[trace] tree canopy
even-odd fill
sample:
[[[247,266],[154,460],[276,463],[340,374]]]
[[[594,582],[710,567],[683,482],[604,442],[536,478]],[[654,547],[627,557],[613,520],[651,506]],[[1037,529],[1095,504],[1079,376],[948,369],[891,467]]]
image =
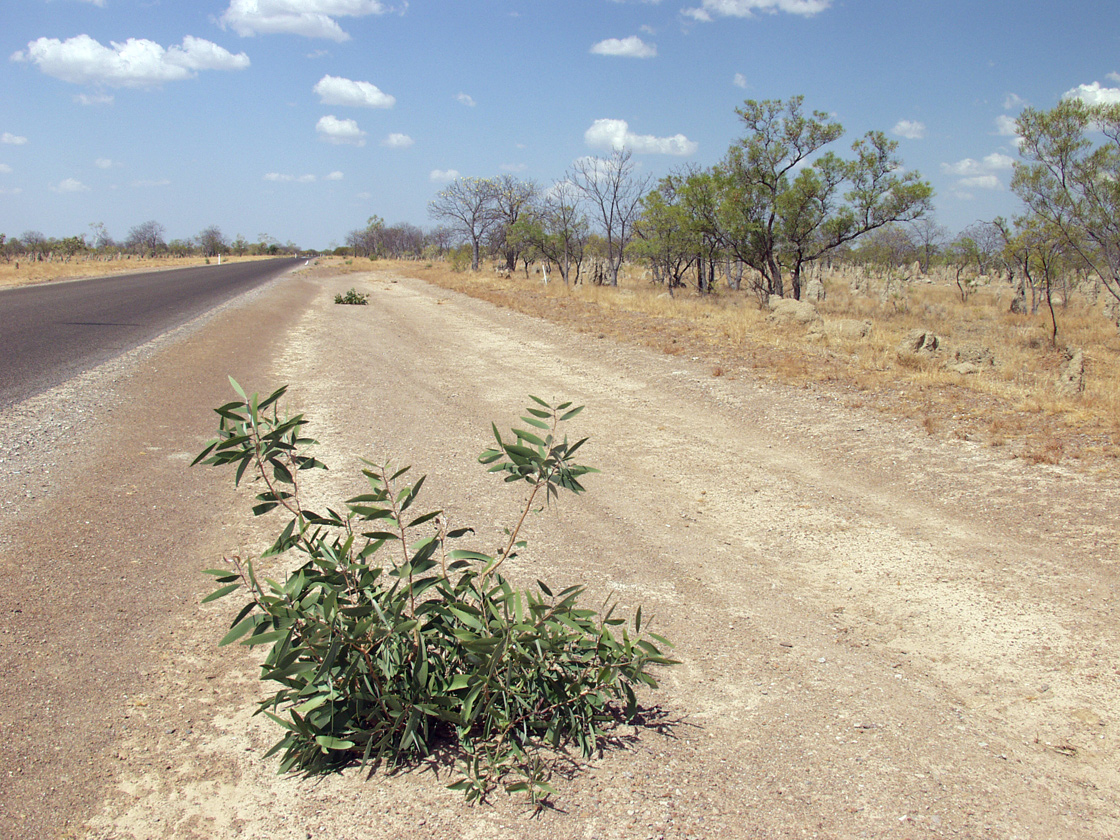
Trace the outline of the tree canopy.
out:
[[[1071,97],[1049,111],[1026,108],[1016,122],[1021,140],[1020,153],[1026,162],[1016,164],[1011,186],[1033,214],[1066,243],[1069,250],[1084,267],[1098,278],[1113,297],[1120,301],[1120,104],[1092,105]]]

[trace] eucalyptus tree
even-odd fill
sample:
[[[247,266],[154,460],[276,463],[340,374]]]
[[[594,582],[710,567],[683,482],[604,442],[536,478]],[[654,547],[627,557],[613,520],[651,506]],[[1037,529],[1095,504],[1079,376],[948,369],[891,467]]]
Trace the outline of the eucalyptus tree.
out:
[[[1042,301],[1046,303],[1051,323],[1051,344],[1057,346],[1058,323],[1053,298],[1054,286],[1062,281],[1069,267],[1070,250],[1063,236],[1036,214],[1015,219],[1012,225],[1000,216],[991,223],[1000,233],[1003,240],[1004,259],[1015,266],[1021,278],[1016,301],[1022,301],[1026,310],[1033,315],[1037,312]],[[1031,296],[1029,305],[1025,304],[1028,290]]]
[[[150,220],[130,228],[125,244],[127,249],[139,255],[155,255],[166,247],[163,237],[165,230],[164,226],[156,221]]]
[[[219,227],[212,224],[200,232],[196,238],[199,249],[203,257],[212,257],[221,255],[230,249],[226,238],[222,233]]]
[[[570,180],[562,179],[538,195],[530,204],[511,229],[511,237],[521,247],[531,249],[550,264],[556,266],[565,285],[578,279],[589,236],[589,223],[583,207],[583,194]]]
[[[913,244],[921,256],[921,266],[923,274],[928,274],[933,257],[948,239],[949,232],[946,227],[938,223],[932,215],[923,215],[913,221],[910,225],[910,237]]]
[[[529,207],[539,192],[539,188],[534,182],[521,180],[510,174],[505,174],[491,180],[493,211],[496,217],[496,222],[492,229],[495,251],[505,259],[506,267],[511,271],[516,269],[520,250],[517,237],[510,237],[510,231]]]
[[[914,240],[908,231],[901,224],[889,224],[871,232],[864,237],[854,255],[861,263],[883,270],[899,269],[904,265],[913,262],[918,253]]]
[[[374,215],[368,218],[365,228],[349,231],[346,237],[346,243],[354,256],[375,258],[380,254],[384,230],[384,222],[381,217]]]
[[[808,264],[867,233],[891,223],[914,221],[928,211],[933,189],[915,172],[904,172],[896,151],[898,146],[881,132],[870,131],[852,144],[853,159],[845,160],[824,148],[842,137],[843,127],[826,113],[817,110],[807,117],[802,110],[803,96],[782,100],[747,101],[737,112],[748,132],[732,146],[717,170],[723,193],[723,222],[731,249],[742,261],[763,275],[769,294],[784,295],[787,274],[793,297],[800,298],[802,272]]]
[[[575,161],[567,177],[580,191],[591,208],[605,241],[609,285],[616,286],[625,248],[634,236],[633,228],[650,181],[648,177],[638,177],[630,149],[616,149],[608,158],[586,157]]]
[[[641,211],[634,225],[636,237],[633,248],[634,254],[648,261],[656,284],[664,283],[671,293],[674,288],[684,285],[684,278],[691,267],[699,260],[701,252],[701,237],[686,202],[685,189],[686,175],[670,174],[660,180],[656,186],[642,198]]]
[[[381,237],[382,248],[386,256],[396,259],[411,258],[419,258],[423,253],[425,238],[424,232],[417,226],[409,223],[398,223],[384,228]]]
[[[103,222],[89,223],[90,233],[89,247],[93,250],[102,253],[106,252],[113,248],[116,244]]]
[[[490,231],[500,222],[501,217],[496,208],[495,195],[495,181],[491,179],[461,177],[456,179],[429,202],[428,211],[431,218],[446,223],[450,230],[462,236],[471,243],[471,267],[474,272],[479,270],[481,245]]]
[[[36,230],[29,230],[24,232],[20,238],[21,239],[23,251],[33,260],[37,259],[41,260],[45,255],[49,249],[49,241],[45,235]]]
[[[1017,129],[1021,142],[1019,151],[1025,162],[1015,164],[1012,187],[1030,211],[1063,240],[1071,253],[1104,287],[1114,298],[1120,301],[1120,104],[1090,105],[1078,99],[1066,99],[1050,111],[1026,108],[1017,120]]]

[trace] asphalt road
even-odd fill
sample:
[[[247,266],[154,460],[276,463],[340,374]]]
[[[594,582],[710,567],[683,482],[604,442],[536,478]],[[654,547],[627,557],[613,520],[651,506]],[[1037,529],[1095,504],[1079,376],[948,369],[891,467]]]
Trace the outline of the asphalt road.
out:
[[[185,323],[232,298],[269,281],[293,267],[291,258],[197,267],[12,288],[0,290],[0,409],[40,393]]]

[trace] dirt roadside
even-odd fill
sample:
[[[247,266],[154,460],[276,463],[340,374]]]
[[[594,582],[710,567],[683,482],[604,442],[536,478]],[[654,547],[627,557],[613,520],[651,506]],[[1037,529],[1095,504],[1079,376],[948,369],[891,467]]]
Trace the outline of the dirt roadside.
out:
[[[974,443],[936,441],[921,431],[844,405],[842,395],[712,377],[706,365],[568,332],[401,276],[373,273],[335,278],[305,274],[286,280],[155,352],[94,394],[23,411],[89,409],[54,441],[17,456],[32,496],[3,517],[0,659],[0,768],[9,776],[0,797],[3,836],[388,838],[907,837],[1120,837],[1120,673],[1117,669],[1118,478],[1022,464]],[[594,602],[614,593],[629,613],[640,603],[683,660],[648,700],[661,706],[668,729],[624,733],[623,743],[561,783],[555,809],[533,820],[519,800],[498,796],[490,806],[469,808],[450,790],[446,768],[370,778],[355,771],[316,781],[281,776],[259,757],[276,737],[269,723],[248,714],[261,690],[249,655],[214,648],[237,605],[198,605],[208,583],[197,573],[225,554],[260,549],[267,537],[220,475],[185,466],[211,432],[209,408],[227,399],[226,372],[259,391],[290,381],[294,407],[307,412],[333,468],[320,491],[333,499],[354,489],[355,456],[390,456],[428,475],[427,502],[477,529],[479,544],[491,548],[517,502],[474,462],[492,420],[513,421],[531,392],[588,404],[576,431],[591,436],[586,459],[604,471],[588,480],[589,493],[529,527],[530,547],[510,572],[522,581],[587,582]],[[337,307],[330,300],[345,284],[372,293],[369,307]]]

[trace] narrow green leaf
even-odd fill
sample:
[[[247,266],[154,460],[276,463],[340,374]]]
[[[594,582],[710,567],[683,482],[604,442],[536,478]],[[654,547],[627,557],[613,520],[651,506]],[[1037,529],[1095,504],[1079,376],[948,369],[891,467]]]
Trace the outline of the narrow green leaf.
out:
[[[258,616],[253,615],[246,618],[235,624],[227,634],[219,641],[219,646],[225,646],[237,640],[254,628],[259,620]]]
[[[241,584],[239,583],[235,583],[221,587],[208,595],[204,598],[201,603],[207,603],[222,598],[240,588]]]

